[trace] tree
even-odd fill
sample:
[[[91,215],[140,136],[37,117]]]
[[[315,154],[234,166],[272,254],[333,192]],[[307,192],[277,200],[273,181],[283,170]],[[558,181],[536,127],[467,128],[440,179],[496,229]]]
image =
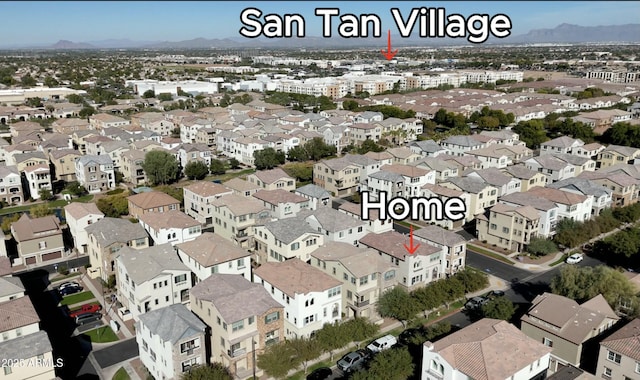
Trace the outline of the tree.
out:
[[[321,346],[319,342],[315,339],[303,338],[297,338],[288,341],[288,343],[295,352],[298,361],[302,363],[304,372],[306,375],[308,362],[312,360],[317,358],[321,353]]]
[[[283,170],[292,177],[296,178],[296,180],[302,182],[311,181],[313,177],[313,165],[304,163],[289,163],[283,167]]]
[[[406,347],[401,348],[394,348],[382,351],[375,355],[369,366],[368,370],[356,372],[352,378],[353,379],[380,380],[378,379],[395,380],[406,380],[413,374],[414,366],[411,355]]]
[[[155,184],[167,184],[176,180],[179,173],[179,165],[174,155],[164,151],[156,150],[145,153],[145,159],[141,166],[147,175],[148,179]]]
[[[544,238],[538,237],[532,237],[529,244],[527,245],[526,250],[529,253],[535,256],[544,256],[550,253],[555,252],[558,250],[555,244],[552,240]]]
[[[209,169],[205,163],[201,161],[191,161],[185,166],[184,171],[185,174],[189,179],[194,180],[192,179],[200,180],[204,179],[209,172]]]
[[[27,106],[36,108],[38,107],[42,107],[42,99],[38,97],[32,97],[26,99],[25,103]]]
[[[279,165],[284,164],[285,160],[285,154],[282,152],[278,152],[274,149],[270,147],[265,149],[256,151],[254,153],[254,163],[257,170],[273,169]]]
[[[173,98],[171,94],[169,93],[161,93],[157,95],[157,99],[161,101],[169,101],[173,100]]]
[[[84,99],[80,95],[76,94],[70,94],[66,96],[66,99],[71,103],[78,104],[82,104],[84,103]]]
[[[142,97],[146,99],[150,98],[154,98],[155,97],[155,93],[153,89],[149,89],[143,93]]]
[[[42,203],[35,205],[30,208],[29,213],[31,217],[38,218],[53,214],[53,209],[46,204],[45,203]]]
[[[377,333],[379,329],[377,325],[364,318],[355,318],[347,321],[342,324],[343,333],[356,343],[356,347],[359,347],[360,342],[369,338]]]
[[[542,120],[534,119],[535,120],[523,121],[519,122],[516,126],[513,127],[513,131],[519,134],[520,141],[524,141],[528,148],[535,149],[539,148],[540,144],[548,140],[545,128]]]
[[[77,181],[72,181],[74,182],[70,182],[66,185],[65,190],[70,194],[77,197],[82,196],[88,193],[86,189]]]
[[[333,350],[344,347],[348,343],[350,338],[345,334],[343,326],[338,322],[330,324],[325,324],[321,329],[316,331],[314,338],[319,342],[321,350],[330,354],[330,360],[333,360]]]
[[[377,144],[375,141],[368,139],[363,142],[357,149],[357,153],[360,154],[365,154],[372,151],[373,152],[381,152],[385,150],[385,148]]]
[[[3,232],[6,234],[10,233],[12,224],[20,219],[21,215],[21,213],[16,213],[11,215],[3,217],[0,226]]]
[[[54,197],[52,192],[48,189],[43,188],[38,191],[38,194],[41,200],[46,201],[52,200]]]
[[[484,273],[477,270],[472,269],[466,266],[463,270],[457,272],[454,276],[456,278],[463,284],[465,293],[474,292],[486,288],[489,284],[488,276]]]
[[[297,161],[301,162],[310,160],[309,159],[309,155],[306,149],[301,144],[290,149],[287,154],[287,157],[289,161]]]
[[[487,130],[495,130],[499,128],[500,124],[500,122],[498,118],[491,116],[482,116],[477,120],[477,124],[479,128]]]
[[[640,148],[640,126],[631,124],[627,122],[620,122],[614,124],[612,127],[605,131],[602,137],[605,142],[612,144],[628,146]]]
[[[112,217],[117,218],[123,215],[127,215],[129,211],[128,210],[128,201],[125,194],[119,194],[117,195],[113,195],[101,198],[96,201],[96,205],[99,210],[108,217]]]
[[[220,175],[225,174],[226,170],[226,167],[223,161],[215,159],[212,159],[211,162],[209,169],[212,175]]]
[[[195,365],[190,368],[188,372],[184,373],[181,378],[183,380],[231,380],[234,378],[226,367],[220,363],[215,362],[210,364],[204,365]]]
[[[419,311],[408,292],[400,287],[395,287],[383,293],[378,300],[377,309],[380,316],[385,317],[393,318],[401,322],[406,328],[406,322],[412,320]]]
[[[426,319],[432,310],[436,308],[441,305],[445,301],[443,300],[444,292],[435,292],[435,287],[430,284],[428,285],[417,289],[412,292],[411,295],[415,300],[420,309],[424,311],[423,312]]]
[[[285,341],[268,346],[264,352],[258,356],[257,365],[270,376],[279,379],[284,378],[290,370],[296,368],[299,364],[298,358],[295,351],[292,346]]]
[[[482,305],[481,310],[483,317],[488,318],[507,320],[507,321],[511,319],[516,310],[515,306],[512,301],[503,296],[501,297],[497,297],[493,299]]]
[[[304,144],[304,148],[308,155],[309,159],[316,161],[329,156],[335,155],[337,152],[337,148],[334,146],[325,143],[323,139],[319,137],[316,137],[309,141]]]
[[[229,165],[232,170],[235,170],[240,168],[240,162],[235,158],[230,158],[228,161]]]
[[[31,87],[36,86],[37,82],[29,73],[21,78],[21,86],[24,87]]]
[[[639,304],[634,285],[620,272],[612,268],[602,265],[595,267],[580,267],[572,265],[566,265],[561,269],[560,274],[553,278],[550,285],[552,292],[566,297],[582,303],[600,294],[604,297],[608,304],[615,310],[620,310],[622,304],[624,306],[624,312],[628,315],[633,317],[638,314],[639,308]]]
[[[78,113],[79,116],[83,118],[88,117],[94,114],[95,113],[95,109],[93,107],[86,105],[88,106],[84,106]]]

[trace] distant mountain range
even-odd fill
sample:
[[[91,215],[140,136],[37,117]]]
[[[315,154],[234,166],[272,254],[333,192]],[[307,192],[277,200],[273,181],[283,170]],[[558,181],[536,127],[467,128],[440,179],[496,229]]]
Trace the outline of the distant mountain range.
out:
[[[220,39],[199,38],[181,41],[136,41],[128,39],[110,39],[98,41],[78,42],[62,40],[52,45],[28,46],[0,46],[0,48],[11,49],[27,48],[33,49],[73,50],[88,49],[163,49],[252,48],[345,48],[379,46],[385,43],[384,38],[357,38],[353,39],[337,38],[307,37],[303,38],[269,39],[265,38],[249,39],[238,37]],[[603,26],[582,26],[565,23],[551,29],[534,29],[525,34],[501,39],[492,38],[487,41],[488,44],[522,44],[545,43],[590,43],[623,42],[640,43],[640,24],[634,24]],[[460,45],[467,44],[466,39],[440,38],[421,38],[414,36],[407,38],[392,36],[394,46],[422,46]]]

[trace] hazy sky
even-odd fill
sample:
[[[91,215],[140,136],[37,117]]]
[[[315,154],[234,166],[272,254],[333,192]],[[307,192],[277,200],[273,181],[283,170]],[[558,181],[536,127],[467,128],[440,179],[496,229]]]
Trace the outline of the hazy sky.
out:
[[[620,2],[592,1],[472,1],[419,2],[399,1],[349,1],[337,2],[304,0],[283,2],[261,1],[220,1],[200,2],[178,1],[115,2],[85,1],[64,2],[52,1],[32,2],[0,1],[0,46],[12,45],[52,43],[62,39],[77,42],[97,41],[107,39],[125,39],[151,41],[177,41],[201,37],[206,38],[240,37],[239,30],[242,26],[239,15],[246,7],[259,8],[264,14],[273,13],[281,15],[288,13],[299,13],[305,17],[307,36],[321,36],[321,18],[314,14],[315,8],[339,8],[340,14],[351,13],[358,14],[373,13],[381,17],[383,30],[392,29],[392,33],[398,33],[391,17],[390,9],[397,6],[405,17],[413,7],[444,7],[447,14],[458,13],[466,17],[474,13],[482,13],[493,15],[500,13],[508,15],[512,22],[512,35],[519,35],[538,28],[552,28],[562,23],[567,23],[585,26],[596,25],[616,25],[640,22],[640,1]]]

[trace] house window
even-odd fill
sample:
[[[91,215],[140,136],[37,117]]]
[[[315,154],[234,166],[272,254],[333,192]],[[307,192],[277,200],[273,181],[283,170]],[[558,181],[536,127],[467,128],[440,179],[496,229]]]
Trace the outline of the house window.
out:
[[[329,289],[328,293],[328,297],[330,298],[339,295],[341,292],[341,287],[334,287],[336,288]]]
[[[291,250],[294,251],[299,249],[300,248],[300,244],[298,242],[291,244]]]
[[[618,364],[620,364],[621,360],[621,355],[612,351],[608,350],[607,359],[610,361],[612,361]]]
[[[46,241],[43,241],[39,242],[39,249],[46,249],[47,245]]]
[[[492,223],[490,226],[490,227],[492,230],[496,230],[497,229],[497,225]]]
[[[235,332],[243,329],[244,327],[244,320],[239,320],[241,321],[234,322],[232,325],[232,331]]]
[[[279,311],[278,311],[267,314],[265,317],[265,324],[268,324],[278,320],[279,318]]]
[[[544,339],[543,337],[543,343],[544,345],[549,347],[553,347],[553,341],[545,337]]]
[[[254,316],[250,316],[248,319],[248,324],[250,325],[254,323],[255,318]]]
[[[242,258],[237,260],[237,265],[238,269],[241,269],[245,267],[245,265],[244,258]]]
[[[180,284],[178,283],[186,282],[186,274],[182,274],[175,277],[174,280],[175,284]]]
[[[359,281],[359,285],[364,285],[368,283],[368,276],[362,276],[364,277],[360,277]]]
[[[604,366],[603,375],[605,377],[610,378],[612,376],[612,372],[611,368],[605,367]]]
[[[385,280],[389,280],[395,278],[395,272],[394,270],[390,270],[384,274],[384,278]]]
[[[636,362],[635,371],[636,373],[640,373],[640,362]]]
[[[3,366],[4,372],[5,375],[9,375],[13,372],[12,371],[11,367],[7,366],[5,366],[4,368]]]

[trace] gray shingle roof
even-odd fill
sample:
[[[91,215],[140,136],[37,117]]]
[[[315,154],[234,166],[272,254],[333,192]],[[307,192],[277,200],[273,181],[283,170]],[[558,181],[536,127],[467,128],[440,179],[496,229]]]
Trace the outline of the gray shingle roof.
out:
[[[152,334],[158,335],[163,341],[169,341],[174,345],[186,339],[199,336],[204,333],[207,326],[196,316],[182,304],[175,304],[139,315],[140,323],[148,328]]]
[[[367,223],[355,219],[335,209],[328,207],[322,207],[312,211],[304,211],[299,213],[299,217],[302,217],[306,220],[313,218],[321,225],[324,230],[331,232],[337,232],[346,230],[350,228],[356,228],[359,226],[363,226]]]
[[[93,162],[99,165],[112,165],[113,163],[112,159],[107,155],[87,155],[78,158],[78,162],[84,166],[85,166]]]
[[[307,196],[312,198],[321,199],[329,198],[330,196],[329,192],[323,188],[314,184],[309,184],[299,188],[294,191],[303,196]]]
[[[401,175],[396,173],[380,170],[380,171],[373,173],[369,175],[370,178],[393,182],[404,182],[404,177]]]
[[[94,235],[101,247],[105,248],[117,242],[124,243],[138,239],[147,238],[147,234],[143,227],[137,223],[132,223],[128,220],[117,218],[106,217],[86,227],[85,230],[89,235]]]
[[[424,140],[422,141],[415,141],[410,143],[410,146],[415,146],[422,150],[424,152],[430,153],[434,153],[445,149],[440,146],[440,145],[433,140]]]
[[[448,247],[452,247],[459,244],[465,243],[466,241],[462,236],[454,232],[446,230],[444,228],[434,225],[429,225],[414,231],[414,235],[423,239],[437,243]]]
[[[25,291],[25,287],[19,277],[0,277],[0,297],[9,295]]]
[[[463,191],[471,193],[476,194],[484,190],[488,185],[486,182],[480,179],[469,177],[452,177],[454,178],[449,178],[447,182],[449,182],[455,185]]]
[[[16,359],[22,359],[27,360],[52,351],[52,347],[46,332],[42,330],[35,333],[26,335],[0,343],[0,357],[7,360]]]
[[[473,173],[475,173],[487,183],[493,186],[502,186],[510,182],[513,177],[505,174],[497,168],[488,168],[479,170],[469,169],[463,173],[463,176],[468,176]]]
[[[198,283],[190,290],[190,294],[199,300],[212,302],[222,317],[228,323],[232,323],[253,316],[261,315],[274,308],[283,308],[276,300],[274,300],[264,287],[260,284],[250,282],[240,275],[224,274],[212,274],[211,276]]]
[[[475,147],[483,145],[483,143],[469,136],[463,135],[453,135],[455,136],[451,136],[445,140],[444,139],[444,143],[461,146],[466,147]]]
[[[117,260],[126,268],[126,271],[135,283],[139,284],[150,280],[167,270],[190,271],[180,260],[174,248],[169,242],[165,244],[159,245],[137,250],[127,247],[120,250]]]
[[[584,195],[592,195],[596,197],[599,197],[607,194],[611,194],[613,191],[591,180],[583,178],[569,178],[551,184],[547,184],[547,187],[557,189],[568,191],[575,191],[580,193]]]
[[[317,234],[301,217],[297,217],[283,219],[267,222],[265,224],[266,229],[272,233],[276,239],[286,244],[288,244],[307,233]]]

